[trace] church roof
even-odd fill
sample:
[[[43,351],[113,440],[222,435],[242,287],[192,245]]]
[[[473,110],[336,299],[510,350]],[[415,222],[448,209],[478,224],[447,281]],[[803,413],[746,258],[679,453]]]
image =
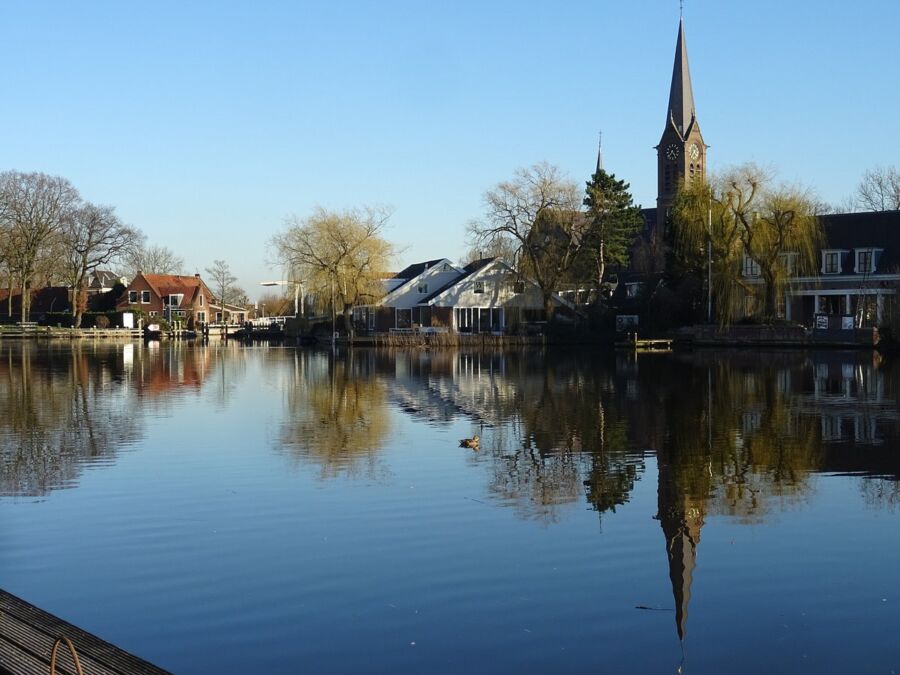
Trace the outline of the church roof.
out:
[[[683,139],[696,115],[695,105],[693,96],[684,29],[684,22],[682,17],[679,26],[675,56],[666,123],[671,122]]]

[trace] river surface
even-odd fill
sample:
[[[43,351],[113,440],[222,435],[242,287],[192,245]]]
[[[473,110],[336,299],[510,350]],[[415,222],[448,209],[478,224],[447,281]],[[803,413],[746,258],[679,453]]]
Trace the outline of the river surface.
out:
[[[464,673],[523,672],[702,673],[892,673],[900,670],[900,366],[868,353],[707,351],[645,356],[564,352],[362,351],[344,353],[230,345],[2,343],[0,347],[0,587],[176,673]],[[459,447],[459,438],[480,436],[478,451]]]

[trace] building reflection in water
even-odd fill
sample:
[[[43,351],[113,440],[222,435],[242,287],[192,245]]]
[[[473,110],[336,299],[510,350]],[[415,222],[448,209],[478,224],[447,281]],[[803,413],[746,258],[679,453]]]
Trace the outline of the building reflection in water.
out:
[[[57,342],[45,343],[4,341],[0,346],[0,495],[42,496],[56,489],[76,486],[84,466],[114,462],[117,452],[141,440],[143,433],[147,414],[166,415],[178,397],[197,394],[214,369],[214,358],[208,349],[180,343],[169,343],[149,349],[140,344],[114,344],[98,342]]]
[[[647,454],[655,454],[658,470],[658,518],[663,534],[674,602],[676,630],[680,640],[685,636],[702,528],[709,517],[727,517],[741,523],[761,523],[812,491],[816,473],[859,474],[864,498],[887,506],[896,502],[900,462],[894,448],[900,433],[894,373],[872,355],[857,353],[720,353],[709,351],[680,356],[572,357],[537,353],[399,353],[382,364],[392,381],[391,395],[398,409],[431,424],[443,425],[465,417],[482,436],[482,454],[476,463],[490,467],[489,492],[498,503],[514,507],[523,517],[556,520],[559,506],[585,499],[601,515],[627,502],[636,482],[644,475]]]

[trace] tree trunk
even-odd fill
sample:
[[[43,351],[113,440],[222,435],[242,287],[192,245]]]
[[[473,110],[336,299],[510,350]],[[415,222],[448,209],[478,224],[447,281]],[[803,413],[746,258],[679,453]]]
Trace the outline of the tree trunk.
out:
[[[553,320],[555,312],[555,304],[553,301],[551,292],[545,291],[543,294],[543,301],[545,313],[545,318],[547,322],[551,322]]]
[[[763,277],[765,282],[764,301],[764,317],[765,321],[771,323],[776,317],[777,308],[776,305],[776,290],[774,277],[767,275]]]
[[[596,304],[599,305],[602,301],[602,283],[605,272],[605,242],[601,241],[598,251],[597,260],[597,285]]]
[[[354,330],[352,318],[352,305],[345,304],[343,313],[344,317],[345,327],[348,333],[349,342],[352,343],[354,336]]]
[[[28,292],[28,288],[27,283],[23,280],[21,288],[22,293],[21,296],[21,322],[27,322],[30,314],[30,295]]]

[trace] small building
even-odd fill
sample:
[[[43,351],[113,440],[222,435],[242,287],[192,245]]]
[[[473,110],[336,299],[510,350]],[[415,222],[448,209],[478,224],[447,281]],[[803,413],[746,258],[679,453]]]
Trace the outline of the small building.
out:
[[[523,324],[543,322],[546,318],[542,295],[537,284],[520,276],[499,258],[484,258],[458,268],[446,259],[437,259],[409,266],[388,282],[388,292],[378,304],[354,308],[354,320],[359,329],[379,332],[394,330],[420,329],[469,333],[500,333],[519,329]],[[572,305],[554,294],[553,301],[557,307],[572,309]]]
[[[139,271],[126,288],[116,307],[118,311],[143,312],[149,318],[157,317],[172,321],[207,323],[212,319],[210,305],[214,300],[213,295],[198,273],[192,276],[185,275],[148,274]]]
[[[98,269],[90,272],[87,278],[86,291],[88,296],[97,295],[111,291],[118,284],[124,286],[128,285],[128,278],[111,271]]]

